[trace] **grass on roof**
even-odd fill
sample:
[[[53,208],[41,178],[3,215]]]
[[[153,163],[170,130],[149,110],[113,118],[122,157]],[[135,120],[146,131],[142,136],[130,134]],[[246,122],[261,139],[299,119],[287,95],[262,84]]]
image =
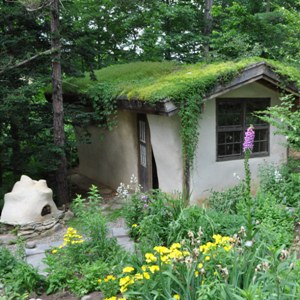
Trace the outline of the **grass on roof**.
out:
[[[254,57],[245,59],[238,61],[217,62],[208,64],[202,63],[191,65],[182,64],[177,62],[136,62],[125,64],[115,65],[95,71],[97,81],[92,81],[88,74],[80,78],[70,78],[64,81],[63,86],[64,93],[81,94],[85,94],[89,87],[98,83],[108,84],[113,92],[113,98],[126,97],[129,99],[136,98],[140,100],[153,102],[165,99],[178,100],[192,94],[199,93],[203,95],[209,91],[216,83],[225,82],[229,80],[235,76],[246,67],[252,64],[264,61],[271,65],[275,72],[288,78],[300,86],[300,74],[299,69],[276,61],[266,60]]]

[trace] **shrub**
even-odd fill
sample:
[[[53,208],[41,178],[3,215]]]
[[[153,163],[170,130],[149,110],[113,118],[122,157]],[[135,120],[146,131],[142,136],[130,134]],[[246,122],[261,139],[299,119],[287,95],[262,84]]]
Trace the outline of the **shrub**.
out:
[[[204,232],[202,236],[202,241],[206,242],[210,240],[211,236],[214,234],[228,235],[232,235],[238,232],[245,221],[243,217],[238,215],[233,215],[220,212],[213,210],[208,209],[206,210],[197,206],[191,206],[183,209],[177,219],[171,222],[168,228],[168,244],[185,239],[190,231],[195,235],[199,231],[199,227]]]
[[[278,201],[286,205],[295,207],[299,206],[300,192],[299,188],[300,184],[300,173],[296,173],[294,169],[295,164],[290,163],[285,165],[277,166],[273,164],[265,164],[260,167],[260,189],[262,192],[271,193],[276,197]]]
[[[242,183],[226,190],[221,192],[213,191],[210,196],[209,195],[208,201],[210,208],[214,209],[221,212],[228,213],[236,214],[237,212],[237,205],[243,198],[243,192],[244,186]]]
[[[13,294],[17,294],[21,295],[35,291],[37,292],[41,291],[44,287],[45,280],[42,276],[38,274],[37,270],[30,265],[28,265],[25,261],[21,260],[16,257],[7,249],[3,247],[0,247],[0,275],[1,281],[8,289],[4,292],[9,292]]]
[[[85,199],[78,195],[72,205],[75,215],[80,221],[80,231],[82,235],[78,233],[76,229],[69,227],[64,237],[64,244],[57,248],[52,249],[46,256],[45,262],[48,266],[48,293],[52,293],[60,289],[68,288],[70,290],[80,296],[96,289],[99,285],[97,281],[101,276],[110,272],[114,265],[122,264],[122,260],[125,255],[118,244],[115,239],[108,237],[108,230],[106,220],[101,213],[101,209],[99,205],[101,198],[96,187],[92,186],[89,193],[89,196]]]
[[[125,211],[125,219],[130,229],[130,233],[133,238],[142,242],[150,243],[150,245],[161,244],[166,243],[168,232],[168,225],[179,215],[184,204],[184,200],[180,194],[175,197],[169,195],[158,190],[154,190],[148,193],[136,193],[132,195],[130,201],[127,205]]]
[[[279,247],[283,244],[289,246],[293,240],[294,234],[294,218],[292,213],[285,206],[278,202],[278,201],[274,195],[270,193],[264,193],[260,192],[262,193],[258,193],[254,200],[253,211],[253,219],[258,223],[257,228],[257,237],[262,240],[275,247]]]

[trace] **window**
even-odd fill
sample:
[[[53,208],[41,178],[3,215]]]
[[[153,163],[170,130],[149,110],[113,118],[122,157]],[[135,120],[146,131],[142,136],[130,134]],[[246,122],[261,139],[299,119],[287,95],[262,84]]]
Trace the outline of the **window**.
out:
[[[243,144],[244,134],[248,126],[251,124],[255,127],[255,138],[252,156],[265,156],[269,154],[269,124],[261,120],[253,115],[254,112],[266,109],[270,104],[270,99],[266,98],[240,98],[236,99],[217,99],[217,160],[227,160],[243,158]]]

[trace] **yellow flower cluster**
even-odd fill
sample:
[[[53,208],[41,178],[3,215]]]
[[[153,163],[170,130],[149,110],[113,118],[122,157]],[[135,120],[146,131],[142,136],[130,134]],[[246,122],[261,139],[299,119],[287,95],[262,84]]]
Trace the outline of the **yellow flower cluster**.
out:
[[[126,300],[126,298],[122,297],[124,298],[118,298],[115,296],[113,296],[109,298],[105,298],[104,300]]]
[[[83,237],[77,233],[76,229],[69,227],[67,230],[66,234],[64,236],[64,241],[63,246],[83,243],[84,241]]]
[[[233,243],[236,241],[232,238],[227,236],[222,236],[218,234],[219,235],[213,235],[214,242],[209,242],[205,244],[200,246],[199,249],[203,254],[207,254],[214,250],[218,248],[223,248],[227,252],[233,247]],[[210,259],[209,256],[206,256],[205,260],[209,260]]]
[[[112,275],[109,275],[103,279],[105,281],[103,282],[115,281],[116,279],[117,278]],[[102,279],[98,279],[98,283],[101,283],[102,281]]]
[[[76,229],[69,227],[67,230],[66,234],[64,236],[64,241],[63,245],[61,245],[56,249],[54,249],[50,252],[53,254],[57,253],[59,249],[61,249],[66,246],[69,245],[79,244],[84,242],[84,240],[82,236],[77,233]]]

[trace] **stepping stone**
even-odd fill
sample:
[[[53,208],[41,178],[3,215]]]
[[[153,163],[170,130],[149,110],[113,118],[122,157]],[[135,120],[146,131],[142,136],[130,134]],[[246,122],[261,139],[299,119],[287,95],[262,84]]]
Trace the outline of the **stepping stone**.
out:
[[[117,241],[119,245],[123,247],[126,251],[133,253],[135,249],[134,244],[134,243],[128,236],[126,237],[117,237]]]
[[[17,236],[12,234],[6,234],[4,235],[0,235],[0,246],[1,244],[4,245],[15,244],[17,240]]]
[[[111,232],[113,237],[123,237],[127,236],[128,238],[128,233],[129,235],[128,229],[126,229],[122,227],[114,227],[116,228],[111,228]]]

